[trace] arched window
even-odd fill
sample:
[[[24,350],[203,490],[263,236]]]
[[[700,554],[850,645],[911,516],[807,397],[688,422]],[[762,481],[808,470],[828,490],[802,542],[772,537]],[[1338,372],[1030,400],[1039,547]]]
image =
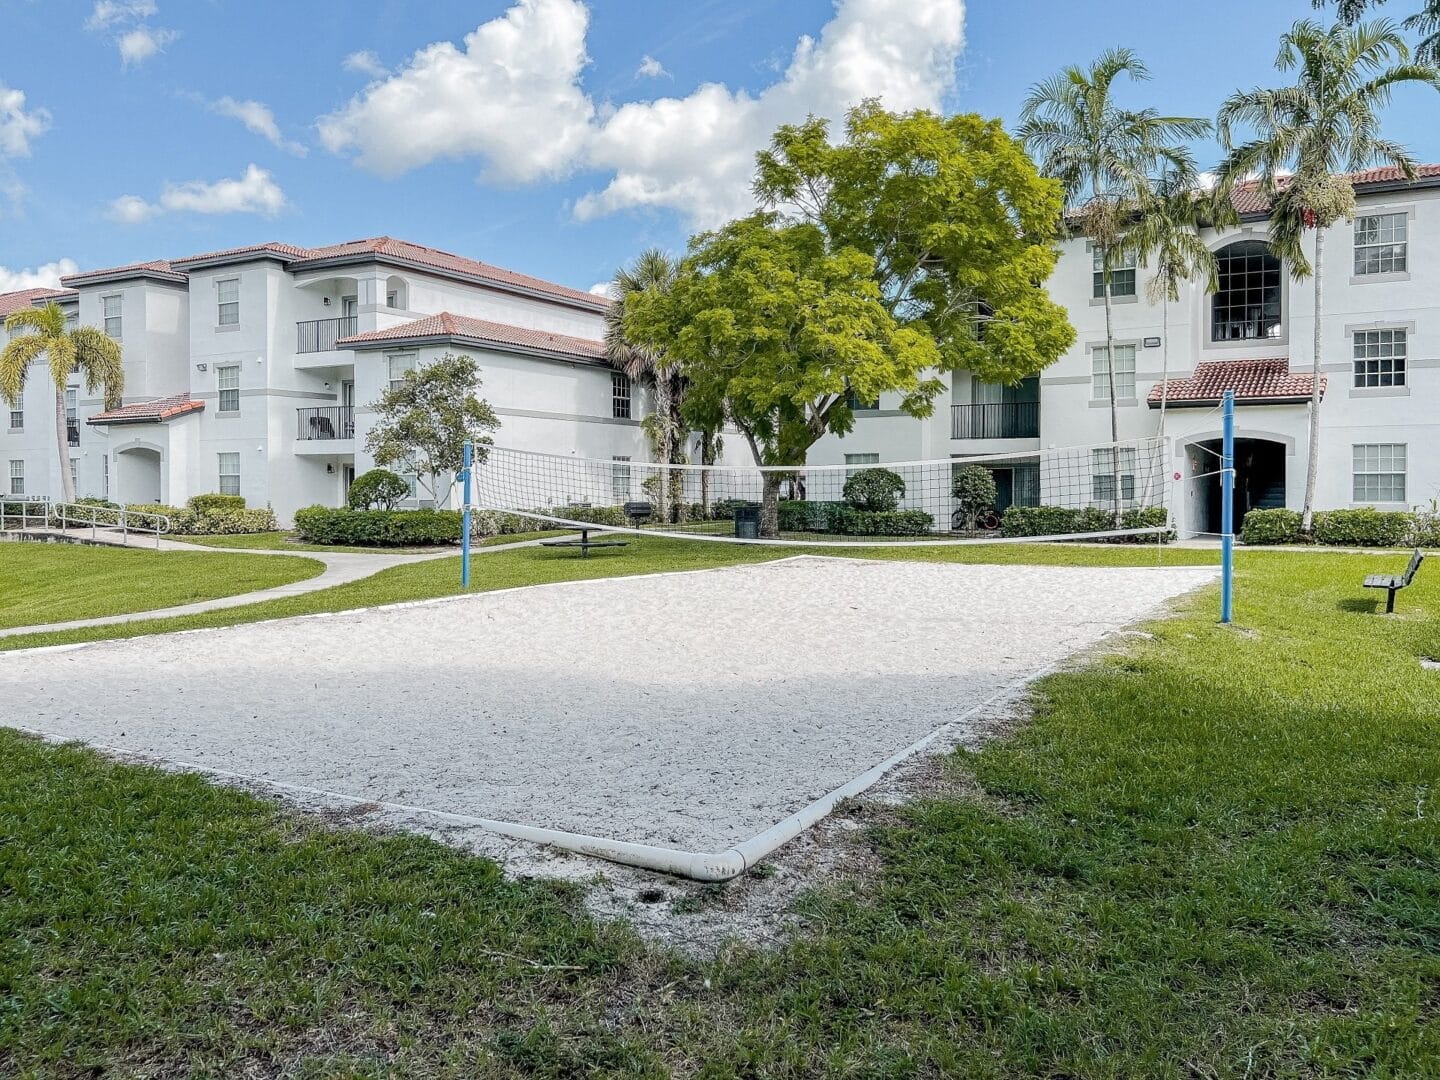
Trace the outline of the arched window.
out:
[[[1238,241],[1220,249],[1216,254],[1218,265],[1218,286],[1212,302],[1212,341],[1222,341],[1279,338],[1281,331],[1282,315],[1281,294],[1282,290],[1281,263],[1273,254],[1268,244],[1260,241]]]

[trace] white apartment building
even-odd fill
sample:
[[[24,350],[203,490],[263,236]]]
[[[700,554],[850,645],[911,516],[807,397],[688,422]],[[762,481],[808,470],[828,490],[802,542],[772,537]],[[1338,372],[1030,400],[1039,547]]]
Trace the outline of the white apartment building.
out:
[[[270,505],[283,523],[305,504],[343,505],[349,481],[373,465],[363,446],[374,417],[368,406],[405,370],[449,352],[470,354],[481,366],[483,395],[503,422],[496,441],[514,447],[613,459],[644,460],[648,445],[639,425],[645,405],[641,391],[605,365],[601,346],[606,299],[409,242],[381,237],[310,250],[277,243],[73,274],[60,290],[32,290],[0,297],[0,314],[30,304],[59,303],[83,324],[101,327],[123,345],[126,378],[123,407],[107,412],[76,381],[67,393],[70,458],[78,495],[179,505],[197,492],[239,493],[251,507]],[[0,441],[10,494],[59,495],[53,386],[48,371],[37,365]]]
[[[1428,506],[1440,493],[1440,165],[1426,165],[1412,184],[1383,167],[1356,175],[1357,217],[1331,226],[1325,240],[1318,508]],[[1217,406],[1225,389],[1237,391],[1237,524],[1249,507],[1302,507],[1306,475],[1315,311],[1313,280],[1296,283],[1269,248],[1266,208],[1250,186],[1235,194],[1240,226],[1201,234],[1221,264],[1217,291],[1192,282],[1168,308],[1168,402],[1165,434],[1172,439],[1172,509],[1182,536],[1219,529],[1219,480],[1213,476],[1221,429]],[[850,435],[823,439],[810,455],[815,463],[853,463],[1009,454],[1111,441],[1101,274],[1086,240],[1066,240],[1048,290],[1067,310],[1078,336],[1071,350],[1038,377],[1013,387],[985,383],[964,372],[953,373],[950,401],[925,422],[908,418],[887,395],[860,416]],[[1147,297],[1148,271],[1133,266],[1112,272],[1116,379],[1122,439],[1157,434],[1167,328],[1161,306]],[[1045,500],[1034,458],[995,466],[1002,503],[1038,504]],[[1109,464],[1097,457],[1096,487],[1108,486]]]

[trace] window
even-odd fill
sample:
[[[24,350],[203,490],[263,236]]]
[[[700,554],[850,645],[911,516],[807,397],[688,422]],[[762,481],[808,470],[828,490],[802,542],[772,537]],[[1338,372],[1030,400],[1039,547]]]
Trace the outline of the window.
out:
[[[386,307],[393,309],[398,308],[398,291],[391,290],[386,292]]]
[[[25,464],[24,460],[11,459],[9,463],[10,495],[23,495],[25,491]]]
[[[854,412],[877,411],[880,407],[880,401],[878,397],[867,400],[862,400],[852,390],[847,392],[847,405]]]
[[[415,354],[411,353],[393,354],[388,357],[388,389],[392,391],[399,389],[404,384],[405,374],[415,368]]]
[[[71,446],[78,446],[80,441],[77,414],[77,390],[69,387],[65,392],[65,414],[67,433],[67,443]]]
[[[1136,257],[1134,252],[1113,256],[1113,264],[1110,271],[1110,296],[1115,297],[1136,296]],[[1105,294],[1104,270],[1101,250],[1097,247],[1092,249],[1092,297],[1103,298]]]
[[[238,365],[217,366],[218,404],[218,411],[224,413],[231,413],[240,411],[240,369]]]
[[[878,453],[855,453],[844,455],[844,463],[847,467],[846,474],[847,479],[865,467],[877,465],[880,459]]]
[[[1404,272],[1408,267],[1408,219],[1405,213],[1360,216],[1356,218],[1354,230],[1354,274],[1358,276]]]
[[[1217,289],[1213,297],[1212,316],[1212,341],[1219,341],[1279,338],[1281,330],[1281,265],[1266,243],[1258,241],[1239,241],[1217,251]]]
[[[9,429],[12,431],[19,431],[23,430],[24,424],[24,415],[23,408],[12,408],[9,412]]]
[[[119,294],[102,297],[103,315],[103,328],[105,333],[113,339],[121,340],[123,330],[122,305],[123,297]]]
[[[1407,331],[1399,329],[1378,329],[1354,332],[1353,337],[1354,387],[1406,386]]]
[[[627,456],[617,456],[612,458],[611,482],[612,486],[612,498],[617,501],[625,501],[630,498],[631,490],[631,469],[629,463],[631,459]]]
[[[612,418],[630,419],[632,415],[631,408],[631,381],[627,375],[622,372],[612,372]]]
[[[108,454],[102,454],[102,497],[108,500],[110,493],[110,482],[109,459]]]
[[[1353,444],[1353,502],[1368,502],[1403,503],[1406,499],[1406,444],[1395,443]]]
[[[235,452],[218,453],[218,490],[220,494],[231,495],[240,495],[240,454]]]
[[[1116,344],[1114,350],[1115,396],[1117,400],[1133,400],[1136,395],[1136,346],[1132,344],[1124,345]],[[1106,347],[1099,347],[1092,350],[1092,399],[1109,401],[1110,395],[1110,375]]]
[[[72,490],[78,491],[78,472],[77,467],[78,463],[78,459],[74,458],[70,458],[68,464]]]
[[[1092,501],[1102,507],[1114,503],[1116,472],[1115,447],[1092,449]],[[1127,502],[1133,501],[1135,497],[1135,478],[1137,451],[1135,447],[1120,447],[1119,452],[1119,479],[1121,500]]]
[[[225,279],[217,282],[218,317],[217,325],[223,326],[239,325],[239,279]]]

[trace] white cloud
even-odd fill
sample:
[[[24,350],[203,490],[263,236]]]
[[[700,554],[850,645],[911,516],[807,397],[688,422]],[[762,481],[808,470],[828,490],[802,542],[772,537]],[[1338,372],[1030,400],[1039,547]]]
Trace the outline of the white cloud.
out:
[[[78,265],[73,259],[63,258],[33,269],[27,268],[15,270],[0,266],[0,294],[33,288],[59,288],[60,277],[78,273]]]
[[[141,26],[125,32],[116,41],[124,67],[138,66],[158,53],[179,37],[179,32],[170,29]]]
[[[269,171],[250,163],[242,179],[221,179],[213,183],[198,181],[166,186],[156,202],[148,202],[139,196],[125,195],[114,200],[110,205],[109,215],[113,220],[128,224],[140,223],[166,213],[183,212],[202,214],[254,213],[273,217],[287,206],[285,196]]]
[[[91,31],[102,30],[118,23],[137,21],[155,15],[158,9],[154,0],[97,0],[84,28]]]
[[[596,283],[589,288],[588,292],[593,295],[609,298],[611,294],[611,281],[603,281]]]
[[[26,97],[25,92],[0,84],[0,156],[8,158],[29,156],[32,140],[44,133],[49,128],[51,120],[49,112],[42,108],[33,108],[27,111],[25,107]]]
[[[645,54],[636,72],[636,78],[648,78],[669,77],[669,73],[664,67],[659,60],[647,54]]]
[[[589,11],[577,0],[521,0],[499,17],[481,25],[465,37],[463,50],[446,40],[421,49],[390,78],[370,86],[341,109],[318,121],[322,141],[333,153],[351,152],[360,166],[386,177],[444,158],[480,158],[488,178],[517,183],[565,173],[580,159],[595,109],[577,82],[588,59],[584,50]]]
[[[802,121],[808,113],[830,118],[838,129],[848,107],[874,96],[890,109],[940,108],[954,85],[956,62],[964,45],[964,0],[837,0],[835,15],[816,38],[802,37],[775,82],[756,93],[708,83],[685,95],[598,108],[581,86],[589,12],[579,0],[518,0],[507,12],[466,36],[463,50],[446,41],[419,50],[406,65],[318,122],[323,143],[334,153],[350,152],[358,166],[391,177],[440,159],[480,158],[488,179],[529,182],[586,167],[610,174],[606,185],[577,199],[573,213],[582,221],[638,207],[677,210],[697,226],[711,226],[753,208],[750,186],[756,153],[781,123]],[[646,55],[637,76],[663,74],[663,67]]]
[[[847,109],[866,97],[877,97],[890,109],[939,108],[954,84],[955,63],[963,46],[964,0],[941,0],[919,5],[907,0],[840,0],[835,15],[817,39],[801,38],[781,79],[754,95],[718,84],[705,84],[686,97],[624,104],[598,130],[589,147],[588,164],[614,173],[606,188],[583,196],[575,205],[575,215],[584,220],[640,206],[681,211],[696,226],[712,226],[754,207],[750,191],[755,151],[764,146],[777,126],[813,114],[830,118],[837,128]]]
[[[297,156],[306,156],[307,150],[302,144],[284,138],[270,108],[261,102],[253,100],[238,101],[227,96],[212,103],[210,108],[218,114],[239,120],[248,130],[264,138],[277,147]]]
[[[366,75],[375,78],[381,78],[389,74],[389,70],[383,63],[375,52],[371,50],[361,50],[348,54],[341,64],[346,70]]]

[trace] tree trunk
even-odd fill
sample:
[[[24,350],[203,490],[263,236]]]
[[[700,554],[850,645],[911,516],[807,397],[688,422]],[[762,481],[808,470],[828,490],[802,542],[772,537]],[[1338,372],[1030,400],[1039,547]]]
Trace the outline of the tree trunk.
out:
[[[1107,250],[1102,250],[1102,277],[1106,332],[1106,348],[1112,444],[1111,448],[1112,460],[1113,508],[1114,527],[1119,528],[1122,520],[1120,479],[1121,475],[1118,428],[1118,409],[1113,351],[1114,346],[1113,329],[1113,311]]]
[[[707,521],[711,515],[711,479],[710,470],[703,468],[700,472],[701,498],[703,516]],[[713,450],[712,433],[708,430],[702,430],[700,434],[701,438],[700,447],[701,465],[713,465]]]
[[[70,471],[70,460],[68,440],[68,427],[66,413],[65,388],[57,386],[55,401],[56,438],[57,456],[60,470],[62,501],[66,503],[72,503],[77,499]]]
[[[776,472],[764,472],[763,498],[759,530],[760,536],[764,538],[779,538],[778,517],[778,506],[780,490],[785,478],[784,474]]]
[[[668,524],[671,520],[669,512],[671,471],[668,467],[672,462],[671,406],[669,381],[665,374],[660,372],[654,382],[655,404],[655,415],[658,422],[657,453],[660,462],[659,481],[656,485],[656,520]]]
[[[1314,267],[1314,325],[1313,348],[1314,361],[1309,422],[1309,444],[1306,486],[1302,513],[1301,534],[1308,537],[1312,534],[1315,496],[1318,476],[1320,423],[1319,413],[1321,401],[1323,316],[1322,293],[1324,226],[1317,222]]]
[[[1163,440],[1165,433],[1166,414],[1168,399],[1168,358],[1169,354],[1168,333],[1168,312],[1169,300],[1167,295],[1162,302],[1162,394],[1160,404],[1158,434]]]

